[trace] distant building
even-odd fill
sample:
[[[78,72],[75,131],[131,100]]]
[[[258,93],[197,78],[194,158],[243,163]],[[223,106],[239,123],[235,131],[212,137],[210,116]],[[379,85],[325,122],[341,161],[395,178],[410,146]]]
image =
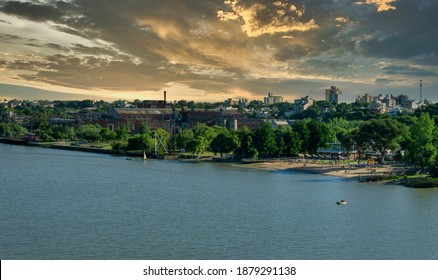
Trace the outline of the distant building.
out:
[[[167,102],[166,97],[167,99],[166,92],[165,90],[164,93],[164,99],[162,100],[145,100],[141,102],[138,106],[138,108],[149,109],[163,109],[168,108]]]
[[[238,106],[246,107],[249,103],[248,99],[243,98],[235,99],[230,98],[226,100],[225,99],[224,104],[226,107],[231,106],[240,105]]]
[[[139,126],[146,122],[152,130],[153,129],[162,128],[166,129],[167,124],[171,119],[175,118],[175,112],[171,109],[137,108],[111,108],[109,111],[109,116],[114,120],[123,120],[130,129],[133,130],[137,129]],[[117,127],[114,125],[109,124],[107,127],[111,130],[115,130]]]
[[[356,99],[356,102],[359,103],[371,103],[371,102],[373,98],[374,97],[367,93],[366,94],[362,96],[358,96]]]
[[[279,103],[283,102],[283,97],[281,96],[275,96],[271,94],[273,93],[268,93],[268,97],[264,97],[264,103],[268,105],[272,104]]]
[[[308,96],[298,99],[295,100],[293,106],[293,114],[297,114],[302,112],[313,106],[314,102],[314,99],[313,99]]]
[[[381,114],[386,113],[388,108],[387,109],[386,103],[383,102],[383,100],[375,97],[370,103],[367,108],[367,112],[370,113],[377,113]]]
[[[92,107],[88,107],[90,108],[84,108],[77,112],[77,116],[82,120],[92,120],[101,118],[102,114],[96,111],[96,108]]]
[[[101,120],[103,127],[106,127],[113,131],[119,126],[123,125],[128,127],[133,131],[146,122],[151,129],[163,128],[172,135],[178,131],[178,128],[185,129],[193,128],[198,123],[204,123],[208,125],[216,125],[225,127],[230,130],[242,129],[245,126],[251,129],[257,128],[260,122],[258,119],[245,119],[243,114],[236,109],[226,110],[210,109],[212,110],[175,110],[167,108],[163,109],[143,108],[111,108],[109,111],[109,120]]]
[[[339,103],[339,95],[342,94],[342,91],[338,88],[335,86],[331,86],[330,89],[326,89],[325,92],[325,100],[332,103],[336,105],[337,104]]]
[[[411,100],[409,96],[402,94],[395,97],[391,94],[391,95],[387,94],[387,95],[380,94],[377,96],[372,98],[371,102],[369,102],[369,105],[366,110],[370,113],[388,113],[393,115],[397,115],[401,112],[412,112],[418,108],[418,104],[413,100]]]

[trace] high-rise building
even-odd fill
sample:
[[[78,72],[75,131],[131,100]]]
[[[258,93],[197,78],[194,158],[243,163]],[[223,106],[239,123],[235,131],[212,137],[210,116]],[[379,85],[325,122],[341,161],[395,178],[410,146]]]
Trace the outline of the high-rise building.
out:
[[[335,86],[331,86],[330,89],[326,89],[325,92],[325,100],[329,102],[331,102],[336,105],[337,104],[339,103],[339,95],[342,94],[342,91],[338,88]]]

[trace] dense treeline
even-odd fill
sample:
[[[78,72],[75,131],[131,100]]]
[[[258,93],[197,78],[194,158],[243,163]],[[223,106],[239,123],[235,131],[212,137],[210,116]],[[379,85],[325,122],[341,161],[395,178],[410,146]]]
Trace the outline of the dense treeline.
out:
[[[429,172],[433,176],[438,176],[438,131],[436,123],[436,117],[432,117],[426,109],[411,116],[406,115],[398,117],[384,116],[367,120],[357,120],[333,119],[328,122],[311,119],[296,120],[291,127],[273,128],[268,122],[262,123],[260,127],[253,131],[246,129],[235,131],[228,131],[221,127],[209,127],[204,124],[199,124],[191,130],[182,131],[169,140],[169,145],[174,149],[181,149],[194,154],[201,154],[206,151],[223,154],[231,153],[238,158],[254,158],[287,157],[296,156],[300,153],[314,154],[328,143],[333,142],[340,142],[344,150],[348,153],[354,150],[358,153],[359,159],[364,158],[367,152],[377,153],[380,162],[384,163],[389,152],[393,153],[392,158],[399,161],[403,161]]]

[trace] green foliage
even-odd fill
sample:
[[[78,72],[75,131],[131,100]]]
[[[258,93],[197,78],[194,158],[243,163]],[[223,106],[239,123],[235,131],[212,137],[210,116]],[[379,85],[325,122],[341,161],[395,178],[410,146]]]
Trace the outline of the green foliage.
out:
[[[127,146],[127,142],[126,142],[122,140],[116,140],[112,142],[111,145],[113,151],[121,152],[125,150],[126,150]]]
[[[117,134],[116,133],[111,131],[111,130],[107,128],[103,128],[100,132],[100,138],[103,140],[108,141],[112,141],[116,139],[117,138]]]
[[[98,141],[100,138],[100,132],[102,128],[100,125],[87,124],[80,127],[77,132],[78,137],[82,139],[86,140],[90,142]]]
[[[246,127],[244,127],[244,129],[238,131],[237,134],[238,142],[238,146],[236,150],[235,151],[235,156],[239,158],[254,158],[254,159],[258,158],[258,152],[254,145],[254,133],[251,131]]]
[[[185,130],[181,131],[177,134],[173,136],[171,141],[175,147],[175,148],[179,149],[183,149],[189,151],[193,151],[193,153],[195,149],[194,146],[194,135],[192,130]]]
[[[121,126],[116,129],[116,140],[124,142],[127,142],[128,140],[129,134],[130,132],[128,127],[124,126]]]
[[[150,128],[147,122],[145,122],[139,126],[136,130],[136,133],[139,134],[150,134],[151,132]]]
[[[161,128],[159,128],[152,132],[151,136],[157,140],[153,140],[158,142],[156,144],[158,148],[157,154],[158,153],[160,154],[165,152],[164,146],[167,150],[168,149],[170,140],[170,136],[168,133],[168,132]]]
[[[369,147],[369,143],[367,137],[367,132],[361,129],[357,128],[349,132],[350,133],[355,146],[355,148],[358,153],[358,163],[360,163],[361,158]]]
[[[211,141],[216,137],[217,133],[215,129],[206,125],[207,124],[201,123],[197,123],[193,129],[193,134],[194,138],[192,140],[189,144],[189,150],[196,154],[201,154],[208,150],[210,146]]]
[[[254,100],[250,101],[247,107],[250,109],[259,110],[263,107],[263,102],[258,100]]]
[[[136,134],[134,135],[128,139],[128,143],[126,149],[129,150],[136,150],[149,151],[153,146],[153,141],[152,137],[148,134]]]
[[[51,135],[47,133],[47,131],[41,129],[37,129],[36,131],[35,129],[35,134],[37,138],[41,141],[46,142],[54,142],[55,140],[55,138],[51,136]]]
[[[379,151],[381,155],[380,159],[381,163],[384,163],[385,157],[387,150],[395,150],[399,146],[399,142],[404,136],[406,132],[406,127],[394,119],[387,118],[385,119],[373,119],[367,122],[363,123],[360,127],[361,133],[366,140],[369,144],[372,149]]]
[[[421,114],[411,127],[410,126],[409,132],[409,136],[407,141],[406,154],[405,158],[408,162],[419,166],[423,168],[434,164],[437,153],[437,128],[433,120],[428,113],[421,113]]]
[[[220,153],[221,157],[222,157],[223,153],[229,153],[233,151],[237,146],[237,140],[232,133],[231,133],[227,130],[222,130],[212,141],[210,145],[211,150],[215,153]]]
[[[56,140],[68,139],[72,140],[75,139],[76,135],[76,133],[73,127],[66,126],[62,125],[52,125],[48,130],[47,128],[46,133]]]
[[[323,147],[327,144],[326,143],[330,142],[334,139],[333,138],[326,124],[315,120],[311,120],[307,125],[309,131],[308,146],[308,152],[313,153],[311,154],[316,154],[318,148]]]
[[[2,122],[1,124],[0,122],[0,137],[3,137],[17,139],[22,139],[24,135],[27,131],[28,130],[19,125],[12,123],[6,123]]]
[[[274,130],[270,124],[266,122],[262,122],[264,123],[261,123],[259,128],[255,130],[254,135],[254,145],[258,152],[261,157],[272,157],[276,155],[277,153],[277,146],[275,134]]]
[[[308,152],[309,151],[309,147],[310,131],[307,125],[308,121],[309,120],[299,120],[301,121],[296,121],[293,128],[298,134],[300,139],[301,139],[302,143],[300,151],[304,152]]]
[[[344,129],[341,130],[340,129],[336,135],[337,140],[340,142],[344,150],[348,153],[350,153],[353,149],[355,142],[354,137],[354,133],[351,132]]]
[[[281,126],[280,128],[275,130],[276,139],[277,147],[277,156],[283,156],[290,157],[297,156],[301,148],[302,142],[298,133],[294,131],[291,127]]]

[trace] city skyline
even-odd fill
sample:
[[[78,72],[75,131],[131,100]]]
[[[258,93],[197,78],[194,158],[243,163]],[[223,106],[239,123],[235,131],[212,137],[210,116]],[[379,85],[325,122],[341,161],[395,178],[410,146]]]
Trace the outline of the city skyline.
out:
[[[13,1],[5,0],[0,7],[0,97],[10,99],[83,99],[92,98],[109,100],[124,99],[160,99],[164,90],[168,92],[169,100],[222,101],[229,98],[263,99],[270,92],[289,101],[308,95],[323,100],[325,89],[336,86],[343,90],[340,102],[353,102],[358,95],[403,94],[419,99],[419,81],[423,79],[423,98],[438,102],[435,95],[438,84],[438,32],[435,27],[438,5],[436,1],[391,0],[275,1],[238,0],[230,1],[147,1],[133,0],[128,2],[112,0],[103,1],[67,0]]]

